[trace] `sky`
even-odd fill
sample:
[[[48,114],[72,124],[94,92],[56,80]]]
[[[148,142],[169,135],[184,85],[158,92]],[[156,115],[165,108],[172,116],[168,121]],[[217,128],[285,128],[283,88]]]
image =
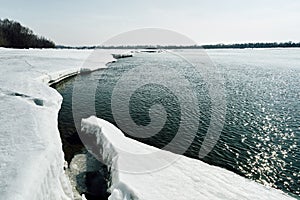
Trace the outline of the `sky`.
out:
[[[98,45],[121,33],[137,29],[148,28],[156,28],[165,29],[177,32],[188,37],[200,45],[205,44],[252,42],[284,42],[289,41],[300,42],[300,0],[294,0],[179,0],[107,0],[36,0],[0,0],[0,19],[8,18],[17,21],[33,30],[36,34],[44,36],[51,39],[57,44],[75,46],[94,45]]]

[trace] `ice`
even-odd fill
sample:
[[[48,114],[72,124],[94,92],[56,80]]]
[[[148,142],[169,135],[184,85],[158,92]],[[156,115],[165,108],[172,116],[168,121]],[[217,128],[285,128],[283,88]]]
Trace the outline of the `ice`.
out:
[[[83,152],[82,154],[76,154],[70,163],[69,167],[66,171],[70,180],[71,184],[73,188],[74,198],[76,200],[81,200],[82,198],[79,194],[87,194],[97,196],[100,198],[101,195],[107,195],[107,187],[105,179],[107,173],[106,166],[97,160],[94,156],[87,152]],[[90,182],[96,180],[93,184],[89,184]]]
[[[263,185],[242,177],[230,171],[214,166],[209,165],[199,160],[193,159],[161,150],[155,148],[125,137],[123,133],[113,125],[106,121],[93,116],[82,120],[82,133],[95,135],[97,139],[97,144],[100,151],[92,153],[101,156],[103,161],[108,167],[111,173],[110,191],[111,193],[110,200],[126,200],[133,199],[137,200],[141,199],[146,200],[168,200],[170,199],[177,200],[222,199],[239,199],[278,200],[293,199],[293,198],[276,189],[268,188]],[[139,162],[135,156],[128,156],[127,152],[137,154],[159,152],[156,156],[150,159],[146,162]],[[153,167],[153,163],[158,163],[166,158],[177,157],[176,161],[165,167],[156,170],[148,171]],[[134,168],[137,173],[129,170]],[[144,173],[140,173],[144,170]]]
[[[105,63],[114,61],[110,51],[100,50],[98,60],[89,59],[89,63],[84,61],[94,52],[90,50],[58,50],[54,49],[46,50],[34,49],[24,50],[8,49],[0,48],[0,156],[0,199],[11,200],[40,200],[44,199],[59,200],[65,200],[73,198],[70,182],[65,174],[64,168],[65,164],[61,141],[57,124],[58,112],[61,106],[62,98],[57,91],[49,87],[48,85],[61,79],[87,70],[91,71],[106,67]]]

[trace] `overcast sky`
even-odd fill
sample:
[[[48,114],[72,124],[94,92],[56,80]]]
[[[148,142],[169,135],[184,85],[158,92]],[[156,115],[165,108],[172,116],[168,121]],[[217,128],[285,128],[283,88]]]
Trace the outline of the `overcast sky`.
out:
[[[160,28],[167,29],[178,32],[189,37],[199,44],[221,43],[291,41],[300,42],[300,0],[177,0],[92,0],[12,0],[0,0],[0,18],[9,18],[20,22],[24,25],[34,30],[35,33],[45,36],[53,40],[58,44],[69,45],[97,45],[102,43],[113,36],[128,31],[141,28]]]

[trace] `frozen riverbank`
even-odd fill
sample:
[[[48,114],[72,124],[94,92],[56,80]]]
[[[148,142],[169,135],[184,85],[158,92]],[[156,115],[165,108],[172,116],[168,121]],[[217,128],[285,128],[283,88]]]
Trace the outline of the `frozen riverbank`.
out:
[[[125,137],[123,133],[113,125],[106,121],[95,117],[91,117],[82,121],[82,133],[96,136],[97,140],[97,147],[99,147],[99,151],[94,153],[101,156],[103,161],[108,167],[111,174],[110,191],[111,193],[110,200],[114,200],[133,199],[154,200],[158,199],[163,200],[176,199],[180,200],[189,199],[223,199],[250,199],[264,200],[266,199],[275,200],[294,199],[276,189],[266,187],[253,181],[244,178],[227,170],[217,167],[209,165],[201,161],[164,151],[159,150],[155,148]],[[175,161],[158,169],[152,167],[160,164],[169,159]],[[144,162],[139,162],[137,154],[150,158]],[[154,154],[154,152],[159,152],[153,157],[147,155]]]
[[[38,50],[34,49],[26,50],[5,49],[1,48],[0,53],[0,136],[0,189],[1,199],[25,199],[37,200],[46,199],[72,199],[72,192],[70,184],[64,172],[64,158],[61,141],[57,125],[57,117],[62,101],[62,97],[53,89],[47,86],[50,84],[81,72],[92,71],[106,66],[105,64],[114,60],[108,51],[102,51],[99,57],[94,62],[84,63],[86,59],[93,51],[63,50]]]

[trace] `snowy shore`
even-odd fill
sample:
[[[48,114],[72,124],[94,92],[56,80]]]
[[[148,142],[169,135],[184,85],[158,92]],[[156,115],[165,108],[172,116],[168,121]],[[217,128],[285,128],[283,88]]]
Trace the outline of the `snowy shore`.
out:
[[[6,49],[0,48],[0,160],[0,199],[11,200],[17,199],[20,200],[39,200],[46,199],[65,200],[73,198],[71,187],[68,179],[65,174],[64,169],[65,164],[61,141],[57,125],[57,119],[62,100],[62,98],[58,92],[47,85],[84,71],[92,71],[97,69],[106,67],[105,64],[114,60],[108,51],[103,51],[98,59],[101,62],[85,63],[86,58],[93,52],[89,50],[85,51],[71,50],[40,50],[34,49],[24,50]]]
[[[267,199],[272,200],[287,200],[293,198],[276,189],[269,188],[222,168],[209,165],[201,161],[157,149],[126,137],[120,130],[110,123],[104,120],[92,116],[92,117],[82,120],[82,132],[86,134],[91,134],[96,136],[99,149],[99,152],[92,152],[103,157],[101,158],[108,167],[111,174],[110,190],[111,194],[108,200],[122,200],[126,199],[143,200],[171,200],[189,200],[210,199],[214,200],[237,199],[250,200],[254,199],[259,200],[263,200]],[[166,157],[170,158],[174,157],[176,161],[167,166],[157,170],[148,171],[152,168],[153,163],[162,162]],[[146,155],[156,151],[161,153],[144,162],[137,161],[135,156],[128,156],[128,152],[134,154],[142,154]],[[135,173],[129,169],[136,169],[139,171],[144,169],[144,173]]]

